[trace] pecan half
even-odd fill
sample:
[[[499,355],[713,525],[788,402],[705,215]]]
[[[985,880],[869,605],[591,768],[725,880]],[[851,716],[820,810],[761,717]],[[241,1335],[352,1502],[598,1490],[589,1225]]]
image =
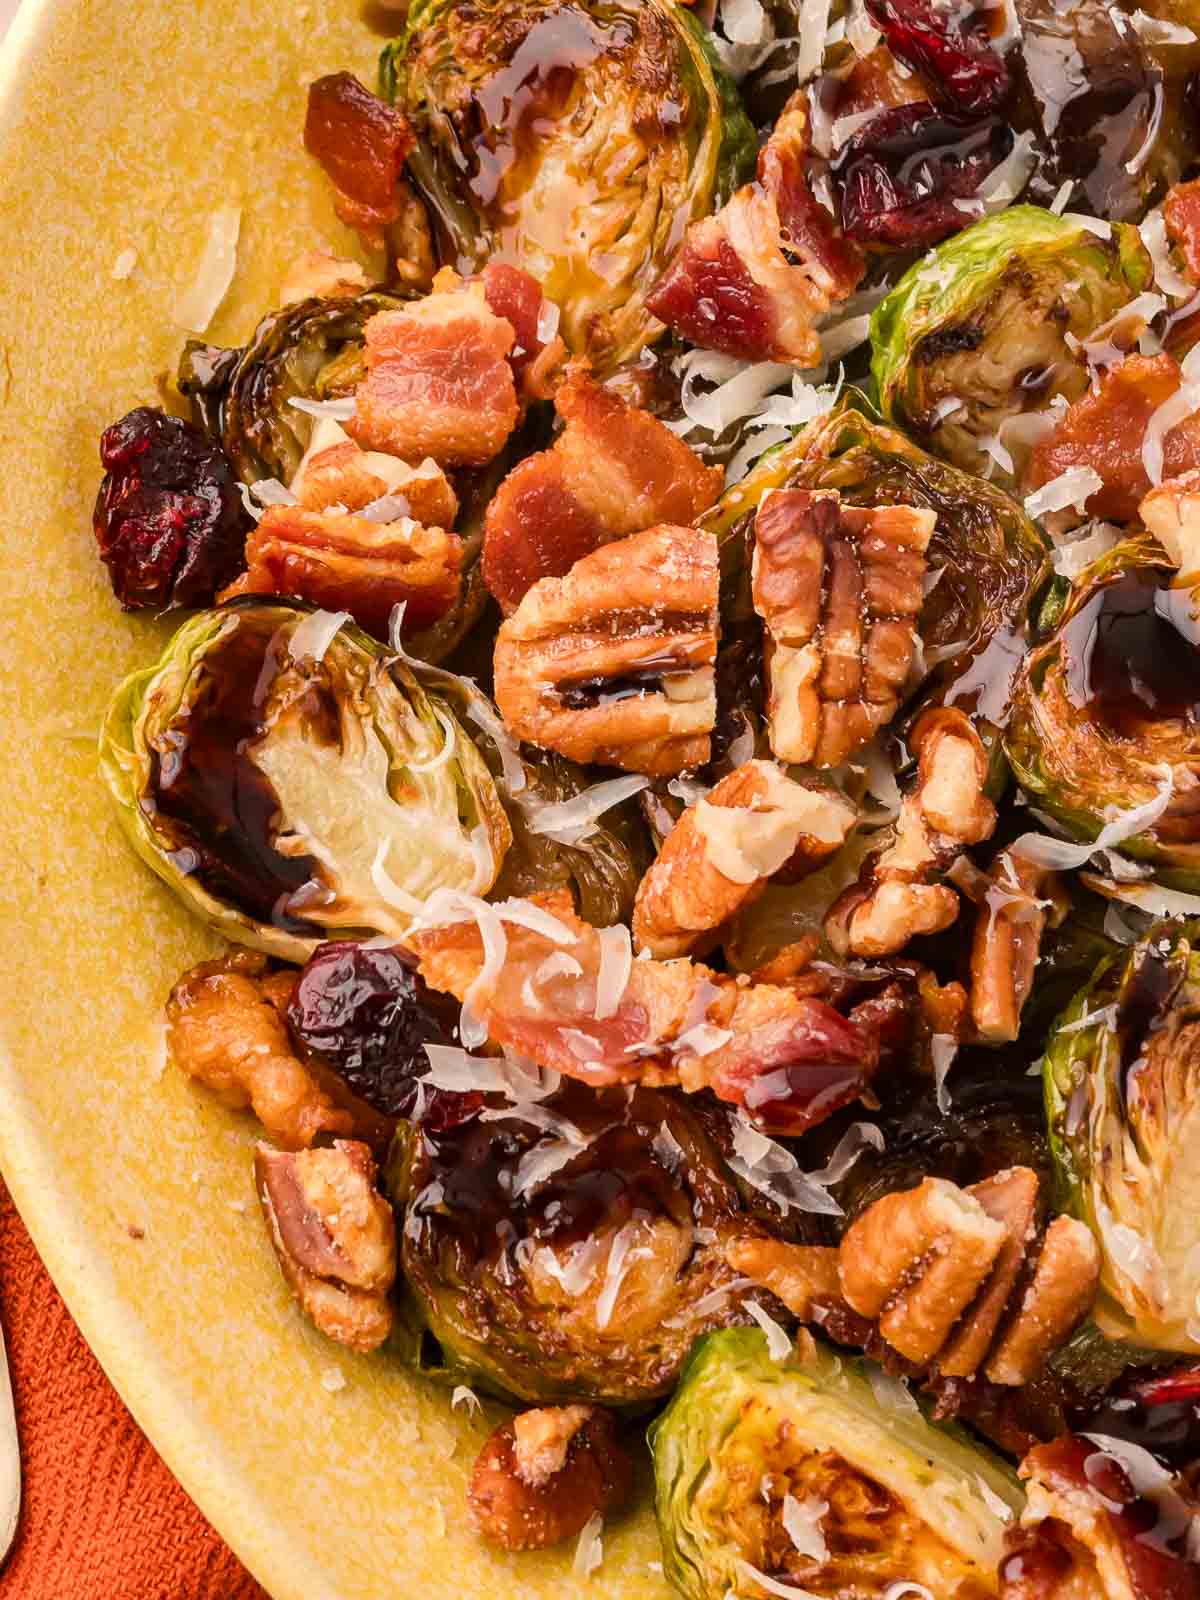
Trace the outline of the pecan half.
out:
[[[1158,540],[1181,573],[1194,575],[1200,567],[1200,467],[1157,485],[1142,499],[1137,513],[1145,526]]]
[[[1039,1183],[1031,1169],[1015,1167],[964,1190],[942,1179],[927,1179],[915,1189],[890,1194],[873,1204],[848,1229],[839,1248],[839,1276],[845,1299],[856,1313],[877,1323],[878,1336],[906,1359],[947,1379],[967,1379],[982,1371],[992,1383],[1014,1387],[1028,1381],[1073,1331],[1093,1301],[1099,1276],[1099,1253],[1088,1228],[1071,1218],[1057,1217],[1038,1244],[1034,1223]]]
[[[711,534],[663,525],[601,548],[578,560],[566,576],[539,580],[499,629],[495,651],[495,694],[505,722],[517,737],[585,763],[608,764],[651,775],[670,775],[707,761],[716,708],[714,682],[718,583],[717,543]]]
[[[680,817],[638,889],[632,923],[636,944],[660,958],[677,957],[714,944],[727,920],[761,893],[773,875],[784,867],[797,864],[811,870],[842,844],[855,822],[856,811],[837,794],[808,788],[790,779],[772,762],[753,760],[731,772]]]
[[[903,506],[864,508],[842,504],[838,491],[795,490],[777,490],[763,501],[756,517],[753,568],[753,602],[767,629],[768,716],[772,751],[782,760],[825,767],[839,765],[895,716],[913,660],[916,618],[922,606],[925,553],[936,522],[934,513]]]
[[[486,1441],[475,1463],[467,1493],[469,1515],[480,1536],[511,1551],[545,1548],[578,1534],[592,1515],[618,1506],[628,1495],[632,1477],[631,1462],[618,1441],[613,1415],[597,1406],[577,1405],[529,1411],[498,1427]]]
[[[1018,1037],[1022,1010],[1031,990],[1043,933],[1063,920],[1069,907],[1055,875],[1025,859],[1003,851],[982,883],[971,954],[970,1014],[977,1036],[991,1043],[1011,1042]]]
[[[951,887],[939,882],[965,847],[991,836],[997,815],[984,793],[988,763],[982,743],[966,715],[955,709],[935,708],[920,715],[909,741],[919,761],[916,788],[904,799],[891,844],[866,860],[858,882],[840,895],[826,915],[825,930],[836,952],[874,958],[899,952],[914,935],[937,932],[949,926],[958,915],[959,899]]]
[[[255,1153],[256,1185],[270,1237],[284,1275],[302,1307],[321,1332],[352,1349],[368,1353],[386,1340],[393,1321],[388,1294],[396,1274],[396,1235],[392,1209],[375,1188],[376,1166],[368,1146],[354,1141],[336,1140],[332,1146],[286,1154],[260,1142]]]
[[[724,1245],[725,1259],[736,1272],[752,1279],[766,1289],[801,1321],[808,1321],[821,1303],[840,1303],[843,1299],[838,1270],[838,1252],[836,1248],[793,1244],[777,1238],[754,1235],[738,1235]]]
[[[226,1105],[236,1110],[251,1107],[268,1133],[290,1149],[306,1146],[320,1133],[348,1133],[354,1124],[349,1111],[338,1109],[294,1053],[281,1015],[294,984],[294,973],[269,974],[266,956],[240,952],[194,967],[174,985],[166,1006],[168,1052],[180,1069],[204,1083]]]

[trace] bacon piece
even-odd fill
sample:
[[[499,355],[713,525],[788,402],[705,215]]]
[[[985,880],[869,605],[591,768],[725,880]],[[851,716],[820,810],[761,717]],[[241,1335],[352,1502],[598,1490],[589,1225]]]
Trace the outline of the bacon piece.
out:
[[[366,379],[356,388],[357,415],[347,424],[347,432],[364,448],[391,453],[412,461],[429,456],[442,465],[484,465],[500,451],[518,421],[519,407],[509,357],[515,343],[512,325],[491,311],[481,282],[462,284],[452,272],[435,278],[435,292],[406,307],[377,314],[366,323]]]
[[[810,127],[802,93],[793,96],[759,156],[756,180],[740,189],[720,211],[691,225],[680,252],[646,299],[649,311],[694,344],[753,361],[770,359],[812,368],[821,361],[820,340],[812,324],[836,302],[846,298],[862,278],[865,258],[811,193],[806,174]]]
[[[551,911],[572,942],[562,943],[516,923],[505,923],[505,961],[482,993],[470,992],[470,1005],[495,1042],[539,1064],[596,1086],[638,1082],[682,1086],[687,1093],[708,1089],[724,1101],[745,1106],[760,1123],[782,1133],[797,1134],[858,1097],[878,1064],[878,1039],[870,1028],[857,1025],[823,1002],[767,985],[745,987],[692,961],[632,961],[625,990],[602,1019],[596,1017],[602,943],[598,931],[574,915],[559,897],[535,897],[534,902]],[[427,983],[464,1001],[485,968],[482,938],[474,920],[415,927],[406,938]],[[569,955],[582,973],[540,975],[548,957],[559,952]]]
[[[1033,449],[1025,476],[1026,493],[1058,477],[1073,466],[1093,467],[1104,483],[1085,503],[1088,515],[1118,522],[1134,521],[1139,503],[1151,486],[1142,459],[1142,444],[1147,425],[1155,411],[1178,390],[1181,380],[1179,364],[1166,353],[1151,357],[1130,355],[1103,374],[1097,387],[1071,406],[1052,432]],[[1200,465],[1200,413],[1193,414],[1168,433],[1164,442],[1164,477],[1176,477]]]
[[[402,212],[398,188],[405,161],[417,140],[405,116],[365,88],[351,73],[341,72],[318,79],[310,85],[304,135],[305,148],[318,160],[336,187],[335,209],[343,221],[354,228],[375,229],[396,221]]]
[[[318,420],[309,447],[290,486],[302,507],[319,512],[335,505],[356,512],[384,495],[401,497],[407,504],[401,513],[428,527],[450,528],[458,512],[458,499],[445,474],[430,457],[415,467],[394,456],[361,449],[335,420],[326,417]]]
[[[540,285],[524,270],[503,262],[489,262],[480,277],[488,307],[513,328],[515,339],[510,358],[517,385],[528,398],[548,398],[546,371],[563,360],[567,348],[557,333],[557,307],[545,298]]]
[[[572,368],[556,392],[556,410],[566,425],[551,449],[522,461],[506,478],[486,511],[483,580],[509,615],[534,583],[545,577],[565,575],[576,561],[603,545],[661,523],[691,526],[719,497],[724,475],[719,467],[705,467],[690,448],[657,419],[592,382],[583,369]]]
[[[463,545],[457,535],[438,527],[426,528],[407,518],[383,525],[351,514],[311,511],[298,506],[270,507],[246,542],[247,571],[218,596],[222,601],[245,593],[299,596],[329,610],[347,610],[364,629],[384,639],[393,606],[404,603],[406,624],[416,630],[432,624],[446,612],[457,597]]]
[[[1119,1458],[1120,1443],[1113,1441],[1113,1453],[1083,1438],[1065,1435],[1031,1450],[1018,1470],[1027,1485],[1028,1500],[1020,1532],[1012,1536],[1014,1550],[1001,1565],[1002,1600],[1073,1600],[1084,1594],[1103,1600],[1196,1600],[1200,1595],[1200,1570],[1187,1559],[1188,1532],[1196,1508],[1149,1459],[1145,1481]]]
[[[1186,274],[1195,282],[1200,283],[1200,178],[1173,186],[1168,192],[1162,210],[1168,238],[1181,250]]]

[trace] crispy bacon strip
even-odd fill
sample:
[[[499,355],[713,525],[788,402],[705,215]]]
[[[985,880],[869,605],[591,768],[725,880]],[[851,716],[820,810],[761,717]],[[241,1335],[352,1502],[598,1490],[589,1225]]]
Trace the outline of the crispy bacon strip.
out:
[[[378,313],[365,324],[367,377],[356,389],[356,415],[347,425],[347,431],[363,448],[398,455],[411,462],[430,456],[441,465],[483,465],[501,450],[518,420],[519,408],[510,357],[515,341],[513,326],[490,308],[482,282],[462,283],[454,273],[439,273],[433,293],[400,309]]]
[[[1119,1458],[1085,1439],[1067,1435],[1029,1451],[1019,1470],[1027,1485],[1028,1502],[1019,1531],[1010,1536],[1011,1552],[1000,1568],[1002,1600],[1073,1600],[1085,1594],[1099,1600],[1196,1600],[1200,1593],[1200,1570],[1187,1559],[1188,1531],[1195,1508],[1169,1481],[1137,1487]]]
[[[624,992],[606,1008],[597,1005],[602,956],[601,935],[557,900],[547,900],[570,942],[560,943],[521,925],[506,923],[505,962],[480,994],[472,990],[484,969],[484,944],[477,924],[470,920],[412,931],[406,939],[428,984],[469,1002],[494,1041],[539,1064],[596,1086],[635,1081],[682,1086],[688,1093],[708,1089],[727,1102],[742,1106],[770,1130],[794,1135],[859,1097],[879,1063],[877,1032],[841,1015],[827,1004],[769,984],[744,987],[692,961],[632,961]],[[568,954],[583,972],[562,974],[543,964],[554,954]]]
[[[385,639],[391,610],[396,604],[405,603],[406,624],[415,629],[426,627],[443,615],[457,597],[463,545],[457,535],[437,527],[428,528],[406,519],[384,525],[347,513],[309,511],[297,505],[269,507],[246,542],[247,571],[218,596],[222,601],[242,594],[276,594],[302,597],[330,610],[348,610],[362,628]]]
[[[548,371],[558,365],[565,356],[566,345],[557,334],[557,309],[544,296],[541,287],[528,272],[504,262],[489,262],[480,276],[487,303],[493,314],[511,324],[515,338],[510,360],[518,387],[528,399],[549,398]]]
[[[521,462],[506,478],[486,511],[483,562],[484,581],[507,615],[512,612],[532,585],[543,577],[566,575],[576,561],[603,545],[658,524],[690,526],[718,499],[724,477],[719,467],[705,467],[691,449],[658,420],[591,381],[583,369],[572,368],[556,392],[556,410],[566,425],[551,449]]]
[[[1194,282],[1200,283],[1200,178],[1173,186],[1169,191],[1163,205],[1163,217],[1168,236],[1181,252],[1186,273]]]
[[[1033,490],[1075,466],[1093,467],[1104,483],[1086,502],[1087,515],[1124,523],[1136,519],[1139,502],[1151,486],[1141,457],[1145,429],[1155,411],[1178,390],[1181,380],[1179,364],[1166,353],[1151,357],[1130,355],[1103,374],[1097,387],[1071,406],[1052,432],[1034,448],[1026,471],[1025,492]],[[1198,412],[1167,433],[1164,443],[1164,477],[1175,477],[1200,465],[1200,416]]]
[[[365,88],[351,73],[341,72],[318,79],[310,85],[304,135],[305,148],[319,161],[336,188],[335,210],[350,227],[372,230],[396,221],[401,213],[400,180],[406,158],[417,142],[406,116]]]
[[[809,121],[802,93],[793,96],[759,156],[756,180],[740,189],[720,211],[691,225],[678,256],[647,297],[649,311],[694,344],[753,361],[770,359],[812,368],[821,361],[820,340],[812,324],[836,302],[846,298],[861,280],[865,264],[862,252],[844,236],[831,215],[817,201],[808,185]]]

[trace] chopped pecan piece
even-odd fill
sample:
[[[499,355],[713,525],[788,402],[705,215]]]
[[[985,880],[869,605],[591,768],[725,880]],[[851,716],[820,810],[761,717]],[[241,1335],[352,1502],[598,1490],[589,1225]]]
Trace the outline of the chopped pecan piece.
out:
[[[1180,365],[1167,353],[1149,357],[1132,354],[1103,373],[1097,385],[1069,408],[1053,430],[1035,446],[1026,469],[1023,487],[1028,493],[1075,467],[1091,467],[1100,477],[1103,485],[1086,500],[1086,515],[1124,523],[1136,519],[1139,503],[1151,487],[1141,451],[1147,426],[1155,411],[1178,391],[1181,381]],[[1194,413],[1167,432],[1163,441],[1163,476],[1169,479],[1200,466],[1200,413]],[[1084,513],[1074,513],[1082,522]]]
[[[1142,500],[1139,507],[1140,520],[1159,542],[1182,575],[1193,575],[1200,571],[1200,469],[1195,469],[1154,487]]]
[[[724,1245],[725,1258],[733,1269],[764,1287],[801,1321],[808,1321],[819,1303],[841,1303],[842,1295],[838,1269],[838,1252],[836,1248],[793,1244],[777,1238],[740,1234]]]
[[[1065,1434],[1049,1443],[1038,1445],[1027,1454],[1019,1470],[1028,1494],[1019,1529],[1009,1534],[1009,1554],[1000,1566],[1002,1600],[1198,1600],[1200,1581],[1192,1556],[1197,1508],[1190,1492],[1149,1454],[1116,1439],[1106,1442]]]
[[[862,278],[865,258],[857,246],[847,241],[829,212],[816,200],[808,184],[809,120],[802,90],[791,98],[758,158],[757,180],[739,189],[721,210],[692,224],[674,261],[646,299],[649,311],[692,343],[754,361],[771,359],[811,368],[821,361],[821,346],[814,324],[836,302],[847,297]]]
[[[442,465],[483,465],[500,451],[518,421],[519,408],[510,357],[516,339],[511,324],[491,311],[482,282],[462,283],[454,274],[440,273],[434,284],[435,292],[402,308],[378,313],[366,323],[365,380],[356,389],[356,413],[346,430],[365,449],[383,451],[414,461],[429,456]]]
[[[318,160],[335,186],[335,210],[349,226],[368,231],[396,221],[401,211],[399,187],[404,164],[417,139],[405,116],[365,88],[351,73],[341,72],[317,79],[310,85],[304,135],[305,149]]]
[[[1167,236],[1181,253],[1187,276],[1195,283],[1200,283],[1200,178],[1174,185],[1168,192],[1163,204],[1162,211]]]
[[[394,605],[404,603],[406,624],[415,628],[427,626],[445,614],[457,596],[463,545],[457,535],[440,528],[424,528],[408,517],[384,524],[341,512],[317,512],[290,505],[269,507],[246,543],[247,571],[220,594],[222,601],[242,594],[275,594],[297,596],[327,609],[348,611],[361,626],[382,639],[387,637],[388,620]]]
[[[988,761],[980,739],[963,712],[939,707],[920,715],[909,741],[918,758],[917,785],[903,801],[891,844],[867,860],[858,883],[840,894],[825,918],[826,933],[837,952],[873,958],[898,952],[914,935],[937,932],[949,926],[958,914],[959,899],[950,887],[934,880],[952,866],[964,847],[990,837],[997,815],[984,793]]]
[[[339,1139],[332,1146],[286,1154],[261,1143],[256,1146],[255,1173],[260,1201],[280,1267],[301,1306],[321,1332],[352,1349],[368,1353],[386,1340],[393,1321],[388,1294],[396,1275],[396,1229],[391,1207],[375,1188],[376,1166],[367,1145]]]
[[[307,1146],[320,1133],[346,1133],[352,1131],[352,1115],[337,1108],[294,1054],[280,1012],[294,983],[294,974],[268,974],[266,957],[248,952],[241,952],[195,966],[174,985],[167,1003],[167,1045],[171,1057],[181,1070],[201,1081],[232,1109],[251,1107],[270,1136],[292,1149]]]
[[[905,1358],[950,1380],[968,1379],[983,1371],[991,1382],[1012,1387],[1027,1382],[1070,1335],[1091,1306],[1099,1277],[1098,1250],[1088,1228],[1071,1218],[1055,1218],[1037,1247],[1035,1225],[1038,1181],[1031,1169],[1015,1167],[964,1190],[941,1179],[926,1179],[917,1188],[891,1194],[867,1208],[846,1233],[839,1248],[839,1275],[846,1302],[861,1316],[876,1322],[879,1337]]]
[[[289,267],[280,290],[280,304],[285,306],[310,298],[328,298],[353,297],[368,287],[369,279],[359,263],[337,259],[329,251],[315,250],[301,255]]]
[[[400,496],[406,507],[397,507],[396,516],[406,515],[426,527],[450,529],[458,513],[458,499],[442,468],[429,457],[414,466],[393,455],[361,449],[335,420],[321,417],[314,428],[311,441],[289,488],[306,510],[321,511],[336,507],[357,512],[384,496]]]
[[[600,1007],[598,999],[602,954],[600,933],[556,902],[551,908],[569,943],[517,924],[506,926],[506,955],[502,968],[479,993],[472,990],[485,969],[483,941],[475,921],[414,927],[405,937],[430,987],[470,999],[493,1041],[543,1066],[594,1085],[636,1082],[682,1086],[688,1093],[707,1089],[728,1102],[745,1107],[763,1127],[796,1134],[860,1096],[879,1063],[879,1027],[868,1018],[845,1017],[826,1003],[778,985],[744,986],[693,961],[632,960],[622,996]],[[564,950],[581,971],[548,978],[539,976],[548,957]]]
[[[680,956],[716,942],[721,928],[738,910],[760,894],[775,873],[797,861],[811,870],[841,845],[854,824],[856,812],[841,796],[796,784],[771,762],[753,760],[734,770],[679,818],[637,891],[632,924],[636,943],[660,958]]]
[[[539,578],[564,575],[578,559],[605,544],[659,524],[690,526],[715,502],[722,485],[721,468],[704,466],[691,450],[660,421],[593,382],[576,366],[559,386],[554,400],[565,426],[551,449],[520,462],[501,484],[486,513],[483,564],[485,582],[506,613],[510,613]]]
[[[591,1516],[617,1508],[627,1497],[632,1483],[632,1463],[618,1440],[612,1414],[596,1406],[575,1405],[526,1412],[497,1428],[486,1441],[475,1464],[467,1491],[468,1509],[475,1528],[484,1539],[513,1551],[548,1547],[578,1534]]]
[[[507,725],[517,737],[583,762],[612,765],[653,775],[670,775],[706,762],[716,710],[714,675],[717,617],[718,563],[715,537],[689,528],[656,527],[583,556],[566,576],[539,580],[499,629],[494,658],[496,700]]]
[[[778,490],[763,500],[756,518],[753,569],[753,604],[767,627],[768,714],[772,750],[780,760],[826,767],[839,765],[895,716],[913,658],[916,618],[922,606],[926,550],[936,522],[935,513],[902,506],[860,507],[843,505],[837,491]]]
[[[1003,851],[994,863],[982,887],[972,945],[970,1011],[977,1036],[990,1043],[1011,1042],[1018,1037],[1022,1009],[1031,990],[1043,933],[1062,921],[1070,907],[1054,874],[1021,857]]]

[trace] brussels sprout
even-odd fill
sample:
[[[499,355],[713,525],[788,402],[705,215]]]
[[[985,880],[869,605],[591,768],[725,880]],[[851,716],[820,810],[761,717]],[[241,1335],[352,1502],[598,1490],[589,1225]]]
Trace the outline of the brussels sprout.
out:
[[[926,660],[935,668],[921,695],[959,705],[979,721],[1003,722],[1009,684],[1023,649],[1021,634],[1029,607],[1047,572],[1048,543],[1017,502],[998,487],[929,456],[894,429],[871,420],[861,397],[850,396],[838,408],[809,425],[790,443],[764,456],[747,477],[729,491],[703,521],[721,540],[723,569],[738,559],[739,533],[767,493],[777,488],[837,489],[848,503],[864,506],[898,504],[934,510],[938,519],[927,553],[928,571],[937,574],[918,622]]]
[[[534,1103],[500,1104],[448,1129],[414,1123],[400,1132],[390,1168],[393,1199],[404,1208],[402,1259],[404,1273],[449,1377],[538,1404],[589,1399],[624,1406],[647,1402],[669,1391],[696,1336],[734,1321],[750,1321],[721,1246],[739,1219],[740,1199],[695,1111],[674,1094],[642,1088],[599,1090],[565,1079],[555,1093]]]
[[[1153,279],[1152,263],[1133,225],[1097,223],[1104,237],[1077,220],[1024,204],[983,219],[917,262],[873,313],[871,328],[872,370],[884,416],[920,436],[946,458],[975,471],[988,462],[980,441],[996,435],[1003,421],[1028,409],[1040,409],[1056,394],[1077,400],[1088,388],[1089,369],[1082,353],[1069,342],[1086,338]]]
[[[768,1356],[766,1336],[758,1330],[732,1329],[712,1334],[697,1345],[671,1404],[650,1429],[665,1572],[688,1600],[758,1599],[779,1584],[813,1597],[885,1596],[917,1584],[938,1597],[994,1594],[1006,1525],[1024,1504],[1016,1479],[998,1459],[953,1427],[931,1423],[879,1370],[801,1337],[791,1358],[780,1365]]]
[[[1200,1250],[1196,1249],[1196,1215],[1200,1183],[1200,924],[1158,926],[1123,957],[1106,962],[1072,1003],[1049,1038],[1045,1055],[1044,1083],[1052,1149],[1061,1186],[1061,1205],[1092,1226],[1102,1254],[1100,1295],[1093,1315],[1103,1334],[1153,1348],[1193,1353],[1200,1350]]]
[[[171,639],[159,663],[126,679],[115,692],[101,736],[100,765],[131,843],[149,866],[219,933],[287,959],[303,961],[331,934],[400,936],[408,924],[397,889],[420,900],[441,885],[483,893],[498,874],[511,835],[492,780],[477,750],[440,701],[425,693],[407,668],[356,627],[344,626],[328,642],[328,613],[248,598],[192,617]]]
[[[428,203],[443,260],[469,273],[497,256],[528,270],[562,311],[561,331],[572,351],[589,355],[597,372],[609,371],[663,331],[644,306],[645,295],[677,251],[688,223],[717,209],[752,172],[757,140],[703,27],[673,0],[485,0],[466,8],[447,0],[416,0],[403,37],[383,53],[380,92],[402,105],[418,133],[408,170]]]
[[[365,323],[377,312],[394,309],[406,302],[397,294],[375,289],[356,296],[301,300],[263,318],[244,350],[221,350],[192,340],[185,348],[177,379],[179,389],[191,400],[195,416],[222,445],[247,485],[269,477],[290,484],[307,446],[313,418],[291,404],[292,399],[323,400],[349,396],[365,374],[362,364]]]
[[[1200,889],[1200,814],[1192,797],[1195,770],[1200,760],[1200,695],[1197,691],[1200,631],[1193,615],[1194,591],[1173,585],[1177,574],[1157,543],[1139,534],[1119,544],[1079,575],[1050,637],[1030,652],[1017,678],[1005,744],[1010,763],[1022,787],[1076,840],[1094,840],[1119,813],[1150,805],[1145,825],[1116,844],[1121,853],[1152,863],[1161,882],[1186,891]],[[1153,803],[1170,779],[1174,792],[1159,816]]]

